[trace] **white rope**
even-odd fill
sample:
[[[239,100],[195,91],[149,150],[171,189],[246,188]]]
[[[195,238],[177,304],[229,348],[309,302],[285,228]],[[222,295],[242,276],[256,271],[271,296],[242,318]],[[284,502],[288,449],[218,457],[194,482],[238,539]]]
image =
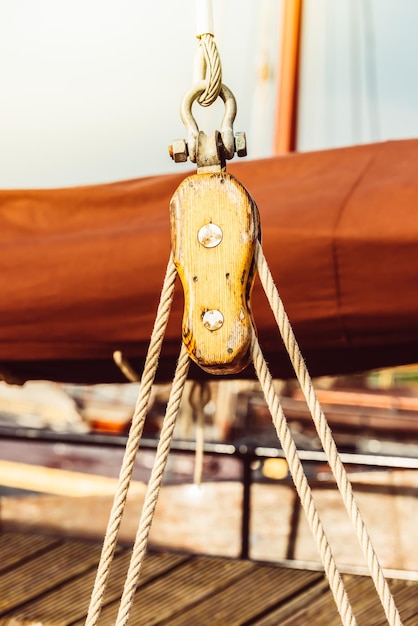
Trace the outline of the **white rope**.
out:
[[[313,420],[345,506],[351,520],[368,565],[369,570],[390,626],[402,626],[401,618],[398,611],[362,518],[354,497],[351,484],[348,479],[326,419],[315,393],[309,373],[305,364],[285,310],[262,250],[260,243],[257,243],[256,256],[257,269],[263,286],[294,369],[312,416]]]
[[[176,419],[179,409],[184,387],[186,381],[190,363],[188,353],[183,343],[180,355],[161,432],[151,476],[149,481],[135,541],[116,622],[116,626],[125,626],[128,622],[129,616],[140,574],[141,567],[146,550],[147,542],[158,498],[167,461],[174,430]]]
[[[114,351],[113,356],[114,361],[129,382],[135,383],[140,382],[140,377],[132,367],[130,363],[126,360],[123,354],[120,350],[116,350],[118,351]]]
[[[214,35],[213,10],[212,0],[196,0],[196,37],[200,37],[205,34],[209,34]]]
[[[344,585],[335,562],[323,527],[317,512],[310,487],[301,462],[298,455],[296,445],[292,436],[277,395],[275,391],[272,378],[262,353],[257,339],[254,332],[252,343],[252,355],[254,366],[270,411],[277,434],[283,448],[295,486],[303,507],[325,569],[334,598],[344,626],[354,626],[356,622]]]
[[[403,626],[400,617],[355,501],[350,484],[325,417],[314,392],[311,380],[259,242],[256,251],[257,268],[265,291],[306,400],[345,506],[350,516],[368,564],[370,572],[390,626]],[[171,256],[170,256],[141,382],[140,392],[136,405],[114,500],[105,537],[85,626],[96,626],[99,617],[133,470],[134,462],[141,437],[149,400],[174,293],[174,285],[177,273]],[[263,390],[297,490],[313,533],[344,626],[355,626],[356,622],[321,523],[314,505],[312,494],[280,404],[269,372],[254,333],[252,345],[254,365]],[[116,626],[123,626],[127,624],[137,584],[173,434],[176,419],[189,367],[189,357],[183,343],[172,388],[155,461],[145,500],[119,610]]]
[[[153,330],[141,380],[139,396],[135,408],[131,426],[114,499],[105,536],[93,590],[86,620],[86,626],[95,626],[98,622],[109,573],[115,550],[118,534],[127,497],[137,451],[141,438],[150,396],[163,340],[168,320],[174,293],[174,288],[177,272],[171,255],[170,255]]]

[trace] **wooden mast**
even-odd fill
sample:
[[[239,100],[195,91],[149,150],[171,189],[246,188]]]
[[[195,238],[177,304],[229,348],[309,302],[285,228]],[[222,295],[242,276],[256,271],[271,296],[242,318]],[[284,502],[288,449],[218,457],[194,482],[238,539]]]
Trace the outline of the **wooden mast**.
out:
[[[275,122],[274,151],[276,155],[284,154],[296,150],[297,140],[298,94],[300,59],[301,35],[301,27],[303,0],[284,0],[284,4],[280,69],[277,110]]]

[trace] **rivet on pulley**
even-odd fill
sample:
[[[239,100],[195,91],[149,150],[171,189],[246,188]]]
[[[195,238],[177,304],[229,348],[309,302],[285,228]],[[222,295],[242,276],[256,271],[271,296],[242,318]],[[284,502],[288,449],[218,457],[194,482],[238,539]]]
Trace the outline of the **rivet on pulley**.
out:
[[[198,240],[200,244],[207,248],[211,248],[215,247],[221,243],[223,235],[221,228],[215,224],[209,223],[200,228],[198,232]]]
[[[221,328],[224,322],[224,318],[222,314],[219,310],[210,310],[205,312],[202,319],[204,326],[209,330],[213,332]]]

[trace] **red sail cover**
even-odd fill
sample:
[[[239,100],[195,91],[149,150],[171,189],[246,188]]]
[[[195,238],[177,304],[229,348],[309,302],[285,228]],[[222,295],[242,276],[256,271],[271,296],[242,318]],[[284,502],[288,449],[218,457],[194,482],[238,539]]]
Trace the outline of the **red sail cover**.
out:
[[[306,361],[312,375],[337,374],[418,361],[418,139],[360,146],[229,164],[228,168],[247,188],[260,207],[263,248]],[[169,200],[185,174],[175,174],[116,183],[65,189],[0,191],[0,375],[20,380],[41,378],[77,382],[99,382],[124,380],[112,359],[113,350],[121,350],[140,372],[147,349],[169,254]],[[258,278],[251,299],[261,345],[274,377],[291,377],[292,369]],[[182,291],[178,283],[159,367],[158,380],[170,380],[180,346]],[[190,375],[197,377],[204,375],[194,365]],[[241,376],[254,377],[251,365]]]

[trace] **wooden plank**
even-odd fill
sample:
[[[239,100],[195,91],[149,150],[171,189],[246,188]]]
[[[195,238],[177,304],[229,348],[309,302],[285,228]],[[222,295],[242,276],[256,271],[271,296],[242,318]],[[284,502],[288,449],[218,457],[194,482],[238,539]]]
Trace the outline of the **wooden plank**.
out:
[[[51,624],[50,622],[42,622],[30,620],[29,622],[25,621],[23,622],[13,617],[9,619],[0,619],[0,626],[59,626],[58,623]]]
[[[77,624],[84,625],[96,573],[97,560],[94,566],[88,571],[67,582],[64,586],[50,590],[49,592],[27,604],[22,608],[12,612],[13,617],[20,619],[37,619],[54,623],[58,623],[62,626]],[[107,586],[104,602],[104,606],[109,603],[117,604],[122,593],[125,578],[130,558],[130,551],[124,551],[115,555]],[[140,584],[143,585],[171,570],[188,559],[186,555],[165,554],[147,555],[143,567]]]
[[[188,626],[193,623],[202,626],[222,626],[252,624],[256,626],[324,626],[342,626],[331,592],[323,573],[285,568],[267,564],[213,557],[166,553],[151,553],[146,556],[142,569],[139,587],[131,613],[130,623],[143,625],[162,624],[173,626]],[[27,626],[40,623],[44,626],[83,626],[94,582],[101,545],[78,541],[32,536],[20,533],[7,532],[0,534],[0,549],[4,549],[5,558],[3,570],[0,574],[0,626]],[[387,622],[371,579],[366,576],[343,575],[343,577],[359,626],[387,626]],[[99,626],[114,626],[116,616],[130,558],[130,550],[118,548],[110,574]],[[417,581],[388,580],[400,611],[404,626],[412,626],[418,624]]]
[[[26,463],[4,460],[0,460],[0,484],[14,488],[58,495],[75,498],[90,496],[108,495],[113,496],[117,486],[117,478],[96,475],[88,473],[49,467],[44,467]],[[130,488],[141,495],[145,490],[144,484],[138,481],[132,481]]]
[[[35,537],[32,534],[11,532],[0,532],[0,553],[1,557],[0,564],[0,572],[15,566],[20,562],[34,557],[41,552],[56,545],[60,542],[58,539],[40,535]]]
[[[358,626],[387,626],[388,623],[373,583],[370,577],[362,576],[350,576],[344,574],[343,578]],[[279,623],[283,626],[306,626],[306,624],[314,625],[341,626],[341,620],[339,616],[331,593],[328,588],[326,592],[307,602],[301,596],[296,603],[295,612],[284,619],[280,619],[280,611],[275,614],[279,621],[273,622],[266,621],[266,625]],[[404,626],[412,626],[417,623],[416,619],[417,611],[416,600],[418,588],[418,584],[404,581],[388,581],[390,585],[402,617]],[[396,592],[402,590],[408,590],[405,597],[401,599]]]
[[[52,589],[56,586],[94,566],[98,560],[100,552],[100,545],[71,541],[66,541],[57,545],[53,545],[50,549],[10,570],[5,571],[0,576],[0,616],[14,608]]]
[[[320,588],[320,593],[311,595],[305,594],[296,597],[295,600],[290,607],[285,607],[281,610],[279,610],[264,623],[271,625],[279,623],[282,626],[305,626],[308,624],[311,626],[317,625],[318,626],[341,626],[341,619],[327,582],[327,585]],[[293,612],[288,610],[293,608]],[[280,614],[284,614],[283,618]]]
[[[288,571],[272,566],[256,566],[232,583],[224,586],[216,595],[211,595],[203,601],[187,610],[182,611],[169,621],[170,626],[186,626],[190,624],[199,624],[199,626],[223,626],[227,624],[240,624],[253,623],[254,619],[272,609],[287,598],[299,593],[306,585],[322,579],[322,575],[317,573],[293,570],[291,577]]]
[[[200,605],[207,597],[215,594],[227,586],[240,579],[249,571],[255,569],[256,565],[248,561],[238,561],[205,557],[195,557],[188,562],[172,571],[166,576],[162,576],[138,591],[131,613],[130,621],[134,624],[149,625],[163,623],[171,623],[174,616],[196,604]],[[100,621],[101,626],[114,626],[118,605],[107,606],[102,613]]]
[[[309,584],[310,585],[300,590],[293,597],[287,598],[285,602],[253,622],[254,626],[276,626],[284,623],[289,617],[292,621],[296,614],[304,607],[309,606],[313,601],[323,597],[326,594],[330,593],[328,581],[322,576]],[[335,605],[330,604],[330,617],[333,613],[338,614]],[[287,576],[294,576],[288,569]]]
[[[378,626],[386,626],[387,620],[382,606],[374,586],[373,582],[370,577],[347,575],[342,577],[347,588],[347,592],[352,602],[353,608],[359,624],[372,624]],[[399,610],[404,626],[408,624],[417,624],[416,616],[418,615],[417,599],[418,595],[418,583],[410,581],[404,581],[388,579],[387,581]],[[403,598],[399,593],[403,591]]]
[[[400,611],[404,626],[413,626],[418,624],[418,583],[415,581],[393,580],[395,581],[390,581],[390,587],[395,599],[395,601]]]
[[[356,577],[352,576],[344,576],[343,580],[353,607],[353,610],[358,620],[359,624],[374,624],[377,626],[386,626],[387,622],[383,608],[376,593],[373,582],[369,577],[360,576]]]

